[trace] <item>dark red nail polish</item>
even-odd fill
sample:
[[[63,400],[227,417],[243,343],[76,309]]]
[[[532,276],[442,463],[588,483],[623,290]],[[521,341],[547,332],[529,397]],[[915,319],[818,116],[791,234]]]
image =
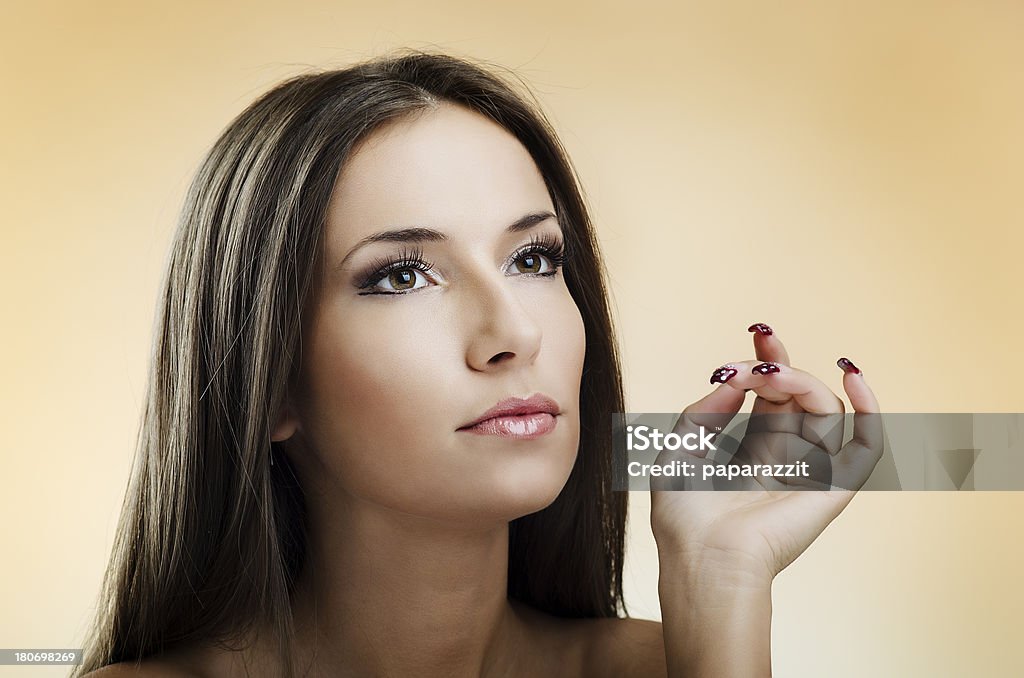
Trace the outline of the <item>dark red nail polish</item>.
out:
[[[844,372],[858,374],[862,374],[861,370],[851,361],[847,358],[843,357],[837,361],[837,366],[841,368]]]
[[[728,366],[723,366],[715,370],[712,375],[710,381],[711,384],[720,383],[725,383],[730,379],[734,377],[739,372],[735,369]]]
[[[764,375],[781,372],[780,368],[776,363],[770,362],[762,362],[752,368],[752,373]]]
[[[748,332],[757,332],[763,335],[772,335],[773,333],[772,328],[765,324],[761,323],[756,323],[748,327]]]

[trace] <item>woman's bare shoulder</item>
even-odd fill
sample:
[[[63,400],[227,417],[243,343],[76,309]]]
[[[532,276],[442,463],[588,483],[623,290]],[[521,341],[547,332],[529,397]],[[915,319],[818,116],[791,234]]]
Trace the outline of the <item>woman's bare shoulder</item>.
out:
[[[656,621],[632,618],[606,618],[593,620],[585,627],[587,650],[587,675],[602,676],[666,676],[667,672],[662,624]]]
[[[631,676],[666,676],[665,655],[661,623],[642,619],[605,617],[589,618],[552,616],[527,605],[513,601],[513,605],[527,622],[532,632],[533,656],[537,658],[547,657],[556,670],[544,665],[534,674],[541,675],[579,675],[591,678]]]

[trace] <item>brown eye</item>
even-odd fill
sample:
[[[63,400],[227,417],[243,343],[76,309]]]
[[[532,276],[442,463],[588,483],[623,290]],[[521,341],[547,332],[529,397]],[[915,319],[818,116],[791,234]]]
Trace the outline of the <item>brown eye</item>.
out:
[[[388,276],[388,281],[394,290],[402,291],[414,288],[416,281],[416,272],[412,269],[406,268],[392,271]]]
[[[439,284],[437,277],[433,272],[433,264],[425,260],[421,251],[417,249],[409,250],[403,249],[398,255],[376,260],[361,276],[362,281],[354,283],[360,295],[393,295],[406,293]]]
[[[544,264],[543,257],[536,253],[526,253],[516,260],[516,268],[520,273],[533,274],[541,272]]]
[[[528,245],[516,250],[505,265],[506,275],[523,275],[529,277],[551,277],[556,275],[566,260],[565,247],[561,239],[549,233],[533,237]]]

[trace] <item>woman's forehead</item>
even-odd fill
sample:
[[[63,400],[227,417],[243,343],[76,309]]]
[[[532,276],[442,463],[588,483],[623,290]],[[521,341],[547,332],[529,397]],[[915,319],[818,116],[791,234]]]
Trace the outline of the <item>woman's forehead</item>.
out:
[[[457,105],[444,104],[382,127],[365,139],[345,162],[333,191],[327,217],[328,246],[346,247],[379,230],[408,227],[457,228],[489,223],[502,224],[529,211],[552,207],[543,177],[526,148],[507,130],[481,115]]]

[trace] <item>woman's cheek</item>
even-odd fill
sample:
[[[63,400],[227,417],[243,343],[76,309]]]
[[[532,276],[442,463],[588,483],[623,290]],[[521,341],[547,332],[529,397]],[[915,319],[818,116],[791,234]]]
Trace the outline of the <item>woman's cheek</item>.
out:
[[[561,300],[560,309],[555,316],[555,327],[551,335],[558,338],[559,344],[557,352],[562,363],[568,371],[567,378],[574,379],[578,389],[581,378],[586,349],[585,328],[579,308],[566,289]]]
[[[404,299],[371,300],[375,307],[351,310],[346,315],[347,321],[332,323],[331,331],[325,332],[317,347],[317,362],[323,366],[317,377],[318,389],[314,398],[328,407],[320,407],[319,415],[338,443],[348,443],[344,447],[372,445],[376,455],[407,454],[412,444],[426,444],[450,423],[438,417],[444,414],[443,388],[451,379],[451,371],[459,363],[454,361],[454,341],[437,316],[409,304],[395,309]]]
[[[443,468],[430,459],[439,442],[439,435],[447,424],[430,363],[413,365],[407,360],[408,354],[389,350],[405,342],[385,343],[389,351],[362,356],[355,352],[337,356],[322,375],[312,441],[324,475],[320,480],[366,500],[397,507],[429,509],[429,490],[438,486],[442,479],[432,477]]]

